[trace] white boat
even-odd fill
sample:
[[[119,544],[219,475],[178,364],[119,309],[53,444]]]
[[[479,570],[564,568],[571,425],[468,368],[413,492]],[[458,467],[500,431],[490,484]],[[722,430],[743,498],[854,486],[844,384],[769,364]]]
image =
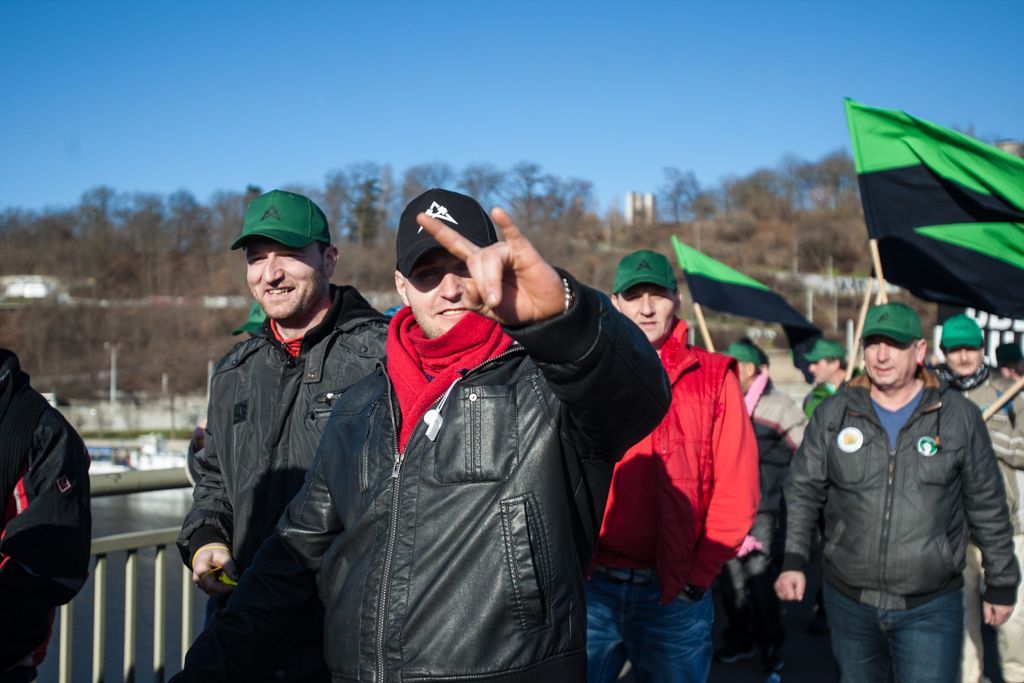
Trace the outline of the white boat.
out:
[[[87,444],[91,462],[89,471],[90,475],[115,473],[128,471],[141,470],[177,469],[186,467],[186,456],[184,451],[179,452],[168,448],[167,441],[161,434],[152,433],[140,436],[134,443],[105,440],[98,440]]]

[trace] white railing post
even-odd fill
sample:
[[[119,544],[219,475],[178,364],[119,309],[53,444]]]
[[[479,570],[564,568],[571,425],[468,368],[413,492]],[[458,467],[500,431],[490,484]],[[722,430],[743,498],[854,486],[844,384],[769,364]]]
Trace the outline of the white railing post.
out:
[[[59,633],[60,640],[59,649],[58,679],[59,683],[71,683],[72,656],[72,640],[73,610],[72,603],[64,604],[60,609],[60,619],[61,621]]]
[[[106,606],[105,574],[106,562],[106,554],[97,555],[93,577],[94,583],[94,593],[93,616],[92,679],[93,683],[103,683],[104,677],[105,612]]]
[[[136,584],[137,580],[137,566],[138,558],[136,550],[128,550],[125,567],[124,594],[124,629],[123,642],[124,646],[123,671],[123,679],[125,683],[134,683],[135,675],[136,614],[137,600]]]
[[[191,571],[188,567],[182,566],[182,614],[181,637],[181,666],[184,667],[185,657],[192,642],[192,592]]]

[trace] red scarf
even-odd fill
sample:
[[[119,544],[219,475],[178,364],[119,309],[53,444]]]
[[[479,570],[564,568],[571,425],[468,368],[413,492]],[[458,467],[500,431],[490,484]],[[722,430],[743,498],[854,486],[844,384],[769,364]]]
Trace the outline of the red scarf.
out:
[[[468,313],[449,331],[435,339],[427,338],[415,320],[409,307],[403,307],[393,317],[389,327],[386,345],[387,371],[395,389],[402,417],[399,438],[399,449],[402,453],[414,427],[463,371],[471,369],[506,350],[513,341],[496,322],[474,313]]]

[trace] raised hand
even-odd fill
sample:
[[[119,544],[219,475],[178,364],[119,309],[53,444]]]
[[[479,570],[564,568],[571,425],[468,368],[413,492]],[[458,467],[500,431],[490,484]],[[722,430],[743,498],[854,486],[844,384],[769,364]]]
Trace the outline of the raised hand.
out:
[[[510,327],[518,327],[555,317],[565,311],[565,292],[561,278],[525,237],[504,210],[495,207],[491,212],[491,217],[504,236],[504,241],[480,248],[440,221],[423,213],[418,214],[416,222],[428,232],[450,253],[466,263],[470,276],[464,283],[463,303],[467,308]]]

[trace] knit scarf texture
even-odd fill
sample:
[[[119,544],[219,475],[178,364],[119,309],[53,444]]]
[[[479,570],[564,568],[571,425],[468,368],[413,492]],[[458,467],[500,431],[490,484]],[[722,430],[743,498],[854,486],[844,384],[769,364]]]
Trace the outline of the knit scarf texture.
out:
[[[504,352],[513,341],[496,322],[474,313],[465,314],[452,329],[434,339],[428,338],[417,323],[409,307],[403,307],[393,317],[389,326],[386,345],[387,371],[395,390],[402,418],[399,436],[399,451],[404,452],[408,440],[417,423],[455,380],[467,371]]]
[[[968,391],[984,383],[989,378],[989,368],[983,362],[976,371],[971,375],[962,377],[958,376],[945,364],[941,365],[936,368],[941,380],[953,388],[962,391]]]
[[[757,403],[765,391],[768,385],[770,377],[767,372],[761,372],[756,377],[751,384],[744,396],[744,402],[748,415],[753,416]]]

